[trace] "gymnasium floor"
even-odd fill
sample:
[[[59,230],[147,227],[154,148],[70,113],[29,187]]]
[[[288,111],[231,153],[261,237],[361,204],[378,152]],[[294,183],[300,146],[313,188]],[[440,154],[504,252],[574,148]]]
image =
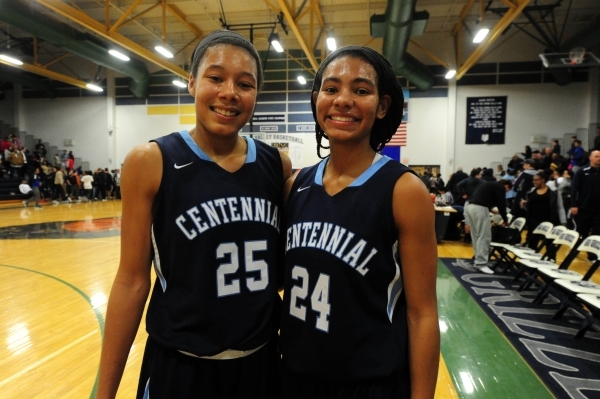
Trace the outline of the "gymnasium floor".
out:
[[[107,299],[118,266],[120,246],[120,201],[44,206],[41,211],[23,207],[20,202],[1,206],[0,214],[0,343],[0,398],[94,398]],[[438,294],[442,343],[442,354],[436,398],[553,398],[542,383],[456,279],[440,264],[438,275]],[[143,326],[136,337],[117,398],[134,398],[146,334]],[[452,241],[438,245],[439,257],[471,258],[471,246]]]

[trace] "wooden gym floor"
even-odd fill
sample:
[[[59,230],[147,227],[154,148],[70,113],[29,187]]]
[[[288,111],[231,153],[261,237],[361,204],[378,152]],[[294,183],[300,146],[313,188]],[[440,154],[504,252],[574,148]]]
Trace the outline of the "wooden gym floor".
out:
[[[94,398],[107,299],[119,263],[121,201],[108,201],[54,206],[43,204],[42,211],[35,211],[32,207],[24,208],[21,202],[0,204],[0,340],[3,344],[0,348],[0,398]],[[462,355],[461,345],[455,345],[442,333],[442,356],[436,398],[458,398],[481,397],[482,392],[470,393],[462,387],[457,372],[469,369],[474,373],[481,373],[479,362],[486,357],[487,345],[478,345],[479,353],[467,362]],[[143,322],[132,348],[117,398],[134,398],[146,336]],[[440,274],[438,284],[440,319],[457,322],[466,316],[455,311],[456,292],[468,295],[456,280]],[[528,372],[529,376],[517,375],[520,386],[519,397],[551,397],[534,374]],[[444,242],[438,246],[439,257],[470,258],[473,253],[470,245],[456,242]],[[487,398],[513,397],[509,386],[493,389],[494,375],[482,378],[489,378]],[[505,352],[507,361],[524,363],[512,348],[508,346]],[[523,390],[523,379],[531,378],[532,391],[527,395]],[[583,270],[590,263],[578,258],[575,269]],[[500,337],[498,342],[489,342],[490,348],[508,344]],[[496,330],[485,317],[481,322],[488,328]],[[593,280],[600,283],[598,272]],[[447,294],[449,289],[455,290],[451,296]]]

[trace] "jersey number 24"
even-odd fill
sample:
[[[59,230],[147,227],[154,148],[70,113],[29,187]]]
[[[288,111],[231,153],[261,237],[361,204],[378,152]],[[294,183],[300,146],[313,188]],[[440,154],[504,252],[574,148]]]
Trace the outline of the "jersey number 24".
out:
[[[316,320],[316,328],[321,331],[328,332],[329,326],[329,322],[328,318],[331,308],[329,301],[329,275],[321,273],[318,278],[310,299],[311,308],[318,313]],[[306,319],[306,306],[297,304],[299,300],[305,300],[308,294],[309,286],[309,276],[308,271],[305,267],[295,266],[292,270],[292,279],[297,281],[301,280],[301,285],[294,285],[291,291],[290,304],[290,314],[305,322]]]

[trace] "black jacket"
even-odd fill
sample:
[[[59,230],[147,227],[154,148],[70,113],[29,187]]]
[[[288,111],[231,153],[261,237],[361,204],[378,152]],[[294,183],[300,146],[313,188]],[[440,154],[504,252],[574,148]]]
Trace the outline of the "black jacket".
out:
[[[579,169],[574,175],[571,186],[571,207],[575,207],[590,211],[600,211],[600,168],[592,168],[591,166],[587,166]]]

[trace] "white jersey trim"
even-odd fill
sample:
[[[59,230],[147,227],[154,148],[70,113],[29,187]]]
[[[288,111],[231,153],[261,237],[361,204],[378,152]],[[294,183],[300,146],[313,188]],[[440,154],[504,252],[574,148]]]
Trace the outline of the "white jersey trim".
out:
[[[154,231],[154,225],[152,225],[151,232],[152,243],[154,251],[154,267],[157,275],[161,284],[163,292],[165,292],[167,284],[165,279],[162,273],[161,266],[160,257],[158,249],[156,242]]]
[[[401,271],[397,258],[398,254],[398,242],[396,241],[392,247],[393,256],[396,272],[394,279],[390,283],[388,287],[388,300],[387,311],[388,317],[391,323],[396,304],[402,292],[403,286]]]

